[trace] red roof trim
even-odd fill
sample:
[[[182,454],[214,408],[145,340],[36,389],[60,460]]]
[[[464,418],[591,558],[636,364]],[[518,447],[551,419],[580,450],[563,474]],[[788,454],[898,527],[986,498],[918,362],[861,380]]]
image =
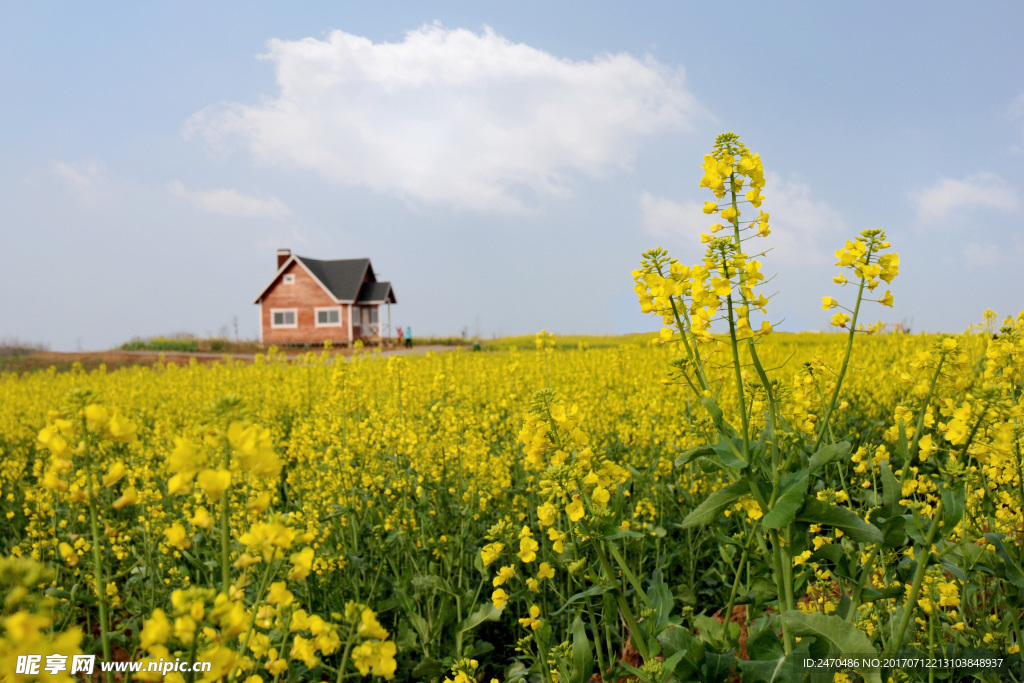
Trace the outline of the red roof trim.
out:
[[[259,304],[267,292],[275,283],[289,266],[293,262],[298,263],[303,269],[323,290],[328,296],[338,304],[355,302],[337,299],[333,294],[312,272],[302,261],[297,255],[292,254],[278,270],[268,284],[263,288],[258,296],[253,302],[253,304]],[[365,278],[365,268],[363,275]]]

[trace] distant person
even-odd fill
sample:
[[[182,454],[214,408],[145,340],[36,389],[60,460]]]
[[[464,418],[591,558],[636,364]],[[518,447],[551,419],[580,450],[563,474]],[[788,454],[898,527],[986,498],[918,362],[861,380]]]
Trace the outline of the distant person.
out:
[[[405,329],[405,346],[409,348],[413,347],[412,346],[411,326],[407,326]]]
[[[403,329],[398,325],[397,334],[397,345],[402,347],[404,336]]]

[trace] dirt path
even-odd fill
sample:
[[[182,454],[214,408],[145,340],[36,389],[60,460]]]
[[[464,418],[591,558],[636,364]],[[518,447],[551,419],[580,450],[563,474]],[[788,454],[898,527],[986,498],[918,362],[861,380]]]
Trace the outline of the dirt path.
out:
[[[54,352],[50,351],[34,353],[27,356],[3,359],[0,363],[0,371],[12,371],[19,372],[45,369],[53,365],[60,371],[71,369],[76,361],[86,370],[92,370],[104,363],[109,370],[132,365],[149,365],[161,361],[184,366],[194,359],[199,363],[210,364],[223,361],[225,357],[244,362],[253,362],[255,354],[251,353],[184,352],[170,351],[162,352],[144,351],[107,350],[92,352]],[[386,347],[382,355],[422,355],[430,352],[441,353],[458,347],[438,345],[426,345],[407,348]],[[330,354],[332,358],[353,356],[353,349],[331,349]],[[309,351],[286,351],[289,360],[293,362]],[[369,347],[359,353],[372,353]],[[308,349],[318,355],[322,350]]]

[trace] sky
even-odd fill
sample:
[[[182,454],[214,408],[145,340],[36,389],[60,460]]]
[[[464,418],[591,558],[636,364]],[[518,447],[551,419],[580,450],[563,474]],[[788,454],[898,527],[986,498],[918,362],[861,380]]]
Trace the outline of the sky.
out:
[[[871,303],[863,320],[907,323],[914,332],[961,332],[990,307],[1002,317],[1024,309],[1024,6],[1017,2],[695,3],[530,2],[241,2],[59,3],[0,3],[0,336],[72,351],[112,348],[132,338],[187,333],[256,339],[259,318],[253,301],[273,275],[278,247],[315,259],[370,258],[379,279],[391,281],[397,298],[392,321],[423,335],[612,334],[659,329],[659,322],[640,313],[631,276],[644,250],[661,245],[685,264],[702,261],[701,235],[714,220],[700,210],[713,195],[699,187],[702,160],[719,133],[733,130],[764,163],[772,235],[763,240],[769,319],[780,331],[827,330],[833,311],[821,310],[823,295],[851,306],[855,292],[833,285],[835,250],[866,228],[884,229],[901,260],[892,309]]]

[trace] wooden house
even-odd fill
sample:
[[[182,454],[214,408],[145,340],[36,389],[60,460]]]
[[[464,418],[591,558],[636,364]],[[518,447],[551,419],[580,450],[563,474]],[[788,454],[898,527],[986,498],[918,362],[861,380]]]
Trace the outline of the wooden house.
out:
[[[289,249],[279,249],[277,253],[277,271],[255,300],[260,312],[260,342],[268,344],[321,344],[329,339],[332,343],[349,344],[360,339],[367,343],[377,343],[391,336],[390,305],[397,302],[390,282],[377,282],[370,259],[317,260],[292,254]]]

